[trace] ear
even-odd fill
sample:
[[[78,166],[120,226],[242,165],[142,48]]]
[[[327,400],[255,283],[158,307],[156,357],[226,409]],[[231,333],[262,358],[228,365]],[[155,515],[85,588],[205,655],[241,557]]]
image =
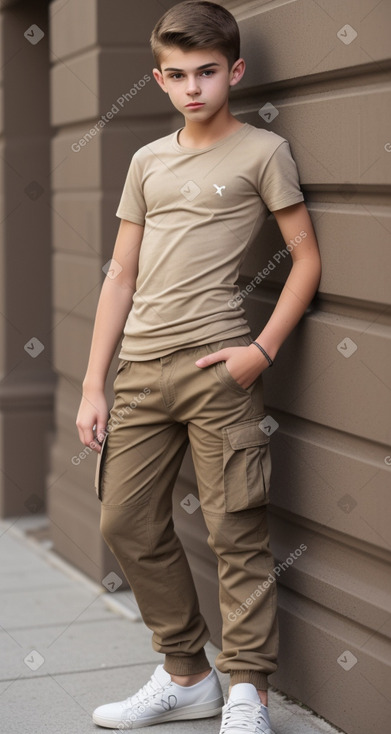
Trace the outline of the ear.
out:
[[[165,93],[168,93],[164,82],[163,76],[160,70],[156,68],[154,68],[152,72],[154,78],[158,84]]]
[[[245,72],[246,66],[245,62],[243,58],[239,58],[233,65],[230,72],[230,83],[229,81],[230,86],[235,86],[242,78]]]

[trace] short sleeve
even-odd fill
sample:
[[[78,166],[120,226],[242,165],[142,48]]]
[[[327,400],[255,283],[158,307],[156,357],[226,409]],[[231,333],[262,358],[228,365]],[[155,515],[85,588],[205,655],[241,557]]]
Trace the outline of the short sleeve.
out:
[[[119,218],[128,220],[137,224],[144,225],[146,212],[146,205],[143,193],[142,178],[142,167],[137,152],[133,157],[130,164],[119,204],[116,214]]]
[[[291,154],[290,147],[288,141],[284,140],[274,152],[264,169],[259,184],[259,192],[269,211],[274,211],[304,201],[304,197],[300,187],[298,171],[296,164]]]

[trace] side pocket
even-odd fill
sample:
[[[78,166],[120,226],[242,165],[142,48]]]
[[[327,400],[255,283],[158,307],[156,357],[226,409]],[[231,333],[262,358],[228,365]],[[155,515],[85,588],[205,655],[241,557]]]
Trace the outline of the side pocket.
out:
[[[125,368],[126,368],[130,365],[130,361],[128,360],[121,359],[118,364],[116,372],[116,377],[122,372],[123,372]]]
[[[224,490],[226,512],[234,512],[259,507],[268,503],[269,497],[271,471],[270,438],[264,434],[259,425],[263,416],[258,417],[228,426],[223,429]]]
[[[101,483],[103,467],[105,457],[106,453],[107,445],[108,432],[106,432],[103,441],[101,448],[101,452],[97,455],[97,459],[95,476],[95,480],[94,484],[97,496],[98,496],[99,500],[102,500],[101,491]]]

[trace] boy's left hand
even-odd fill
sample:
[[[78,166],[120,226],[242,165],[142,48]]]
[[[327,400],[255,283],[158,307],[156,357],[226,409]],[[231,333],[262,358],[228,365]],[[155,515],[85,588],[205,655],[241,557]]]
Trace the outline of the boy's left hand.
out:
[[[253,345],[242,347],[237,347],[225,348],[199,359],[195,363],[197,367],[204,368],[218,362],[225,361],[227,369],[235,381],[243,388],[247,389],[269,365],[266,359],[258,349]]]

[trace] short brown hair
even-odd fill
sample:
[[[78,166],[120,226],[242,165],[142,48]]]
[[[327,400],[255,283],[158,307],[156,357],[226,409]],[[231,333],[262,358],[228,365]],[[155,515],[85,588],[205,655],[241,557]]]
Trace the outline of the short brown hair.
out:
[[[177,46],[184,51],[192,49],[214,49],[219,51],[228,59],[229,69],[240,56],[240,37],[238,25],[233,15],[225,8],[215,3],[204,0],[185,0],[167,11],[158,22],[153,30],[150,41],[156,65],[160,68],[160,58],[165,48]]]

